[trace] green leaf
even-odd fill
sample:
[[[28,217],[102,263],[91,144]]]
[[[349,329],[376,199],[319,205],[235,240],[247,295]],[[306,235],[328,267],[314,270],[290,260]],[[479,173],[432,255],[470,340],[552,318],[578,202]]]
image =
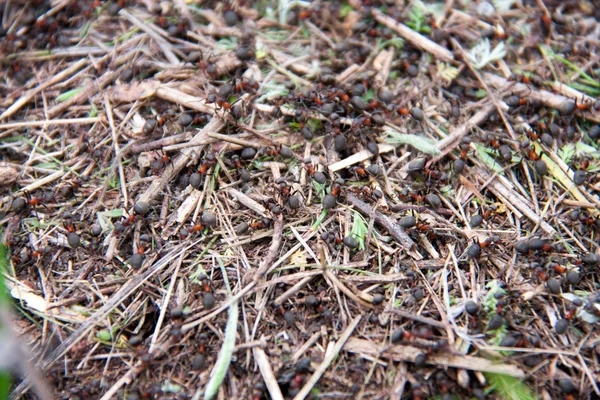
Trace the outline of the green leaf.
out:
[[[324,220],[327,215],[327,211],[329,210],[324,209],[319,216],[312,226],[311,229],[313,231],[317,229]]]
[[[484,146],[478,143],[474,143],[479,159],[485,163],[485,164],[496,172],[501,173],[503,169],[501,165],[497,163],[495,159],[488,153],[488,149]]]
[[[427,154],[434,155],[439,155],[439,150],[435,146],[435,142],[428,138],[416,135],[408,134],[401,134],[393,130],[389,129],[385,132],[389,135],[386,139],[387,143],[398,144],[408,144],[414,147],[420,151]]]
[[[91,118],[92,118],[96,117],[98,113],[97,110],[96,106],[93,104],[92,103],[92,107],[88,117]]]
[[[340,12],[340,16],[342,19],[347,17],[354,9],[352,6],[347,3],[344,2],[342,5]]]
[[[80,87],[68,91],[63,93],[60,95],[56,97],[56,101],[59,102],[63,102],[70,99],[78,94],[83,91],[84,87]]]
[[[321,200],[322,201],[326,193],[325,188],[325,184],[321,184],[314,180],[312,180],[314,188],[318,195]]]
[[[238,319],[238,306],[237,301],[234,301],[229,308],[229,314],[224,336],[224,340],[216,362],[210,375],[210,379],[206,387],[204,394],[204,400],[211,400],[216,394],[225,377],[229,367],[233,353],[235,343]]]
[[[358,243],[360,250],[365,250],[365,245],[364,240],[366,235],[368,231],[368,228],[365,221],[358,211],[354,211],[354,216],[353,223],[350,235],[356,239]]]
[[[560,158],[567,164],[569,164],[573,158],[575,154],[575,145],[571,143],[566,143],[562,148],[558,149],[557,153]]]
[[[488,373],[484,373],[490,384],[494,392],[496,392],[503,400],[536,400],[533,390],[520,379],[510,376],[500,374]]]

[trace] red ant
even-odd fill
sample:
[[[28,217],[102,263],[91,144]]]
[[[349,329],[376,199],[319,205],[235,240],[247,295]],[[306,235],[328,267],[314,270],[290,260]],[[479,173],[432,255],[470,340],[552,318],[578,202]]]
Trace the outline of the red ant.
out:
[[[330,194],[337,198],[339,195],[344,184],[344,182],[342,178],[338,178],[340,179],[336,179],[332,185],[331,189]]]
[[[310,176],[313,176],[315,173],[316,172],[314,167],[310,158],[308,158],[304,160],[304,168],[306,169]]]
[[[215,166],[216,164],[216,160],[214,156],[214,155],[209,153],[205,155],[204,159],[199,168],[198,171],[201,175],[205,175],[211,167]]]
[[[255,230],[261,229],[265,229],[269,227],[271,223],[271,220],[267,218],[263,217],[261,220],[252,222],[249,225],[249,227]]]
[[[366,169],[362,166],[358,166],[358,165],[350,168],[350,172],[354,174],[359,179],[367,177],[367,173]]]

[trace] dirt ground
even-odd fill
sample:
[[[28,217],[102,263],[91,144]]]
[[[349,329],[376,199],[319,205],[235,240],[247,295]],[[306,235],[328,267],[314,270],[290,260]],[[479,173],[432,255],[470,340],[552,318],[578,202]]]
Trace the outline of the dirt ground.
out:
[[[600,8],[588,1],[518,0],[424,2],[396,0],[298,1],[10,0],[0,6],[0,184],[2,200],[0,262],[13,316],[3,316],[2,326],[12,325],[19,344],[28,348],[11,373],[11,398],[68,399],[600,399],[599,181],[600,95]]]

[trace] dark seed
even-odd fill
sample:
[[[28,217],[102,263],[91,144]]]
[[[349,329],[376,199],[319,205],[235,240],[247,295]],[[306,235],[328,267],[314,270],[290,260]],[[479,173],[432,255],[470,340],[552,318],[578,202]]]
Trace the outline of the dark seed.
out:
[[[313,137],[314,136],[312,130],[308,127],[304,126],[300,131],[300,132],[305,140],[311,140]]]
[[[367,172],[375,176],[381,175],[381,169],[378,164],[371,164],[366,167]]]
[[[200,370],[204,368],[206,359],[205,360],[205,356],[201,354],[198,354],[193,357],[191,364],[193,370]]]
[[[592,253],[588,253],[582,257],[582,261],[587,264],[592,265],[596,265],[600,264],[600,256],[599,256],[596,254]]]
[[[551,278],[546,281],[546,285],[550,293],[555,294],[560,294],[561,290],[561,283],[559,279],[555,278]]]
[[[566,394],[571,394],[575,392],[576,392],[577,388],[569,378],[563,378],[559,379],[558,383],[562,391]]]
[[[315,175],[314,173],[313,178],[316,182],[320,184],[324,184],[325,183],[327,179],[324,173],[320,172],[315,172]]]
[[[577,170],[574,174],[573,178],[573,182],[577,185],[583,185],[587,180],[587,175],[585,171],[581,170]]]
[[[381,304],[384,300],[384,296],[382,294],[378,293],[374,295],[373,296],[373,303],[376,304]]]
[[[376,142],[371,141],[367,143],[367,148],[371,153],[375,155],[379,154],[379,148]]]
[[[455,173],[459,174],[463,172],[465,167],[465,163],[464,160],[460,159],[458,159],[454,161],[453,168]]]
[[[418,158],[416,159],[411,161],[408,165],[407,169],[412,172],[421,171],[425,166],[427,159],[425,158]]]
[[[170,317],[174,319],[178,319],[183,317],[183,309],[180,307],[176,307],[172,309],[170,313]]]
[[[248,229],[249,227],[247,223],[246,222],[242,222],[236,226],[235,229],[236,234],[240,235],[245,233]]]
[[[250,181],[251,177],[250,172],[246,169],[244,168],[239,171],[240,179],[244,182],[246,182]]]
[[[502,316],[495,314],[497,315],[492,316],[492,317],[489,322],[488,327],[489,330],[495,330],[501,328],[504,323],[504,319]]]
[[[559,320],[558,320],[555,325],[554,328],[557,334],[562,334],[566,333],[567,330],[569,325],[569,320],[563,318]]]
[[[69,246],[74,249],[78,247],[80,244],[80,237],[77,233],[73,232],[72,232],[68,234],[67,238]]]
[[[308,295],[305,300],[305,305],[312,307],[316,307],[319,303],[318,299],[313,295]]]
[[[101,226],[97,225],[93,225],[91,229],[91,234],[94,236],[99,236],[102,232],[102,230]]]
[[[288,198],[288,204],[291,209],[296,209],[300,207],[300,200],[298,196],[293,195]]]
[[[230,83],[226,82],[219,88],[218,95],[220,98],[224,100],[228,98],[230,95],[233,89],[233,87]]]
[[[357,247],[358,246],[358,242],[357,241],[354,237],[350,236],[348,236],[343,239],[343,244],[347,247],[351,249],[353,249]]]
[[[345,136],[341,134],[335,136],[334,143],[335,150],[339,152],[343,151],[346,147],[347,140]]]
[[[396,343],[400,342],[403,338],[404,334],[404,331],[400,329],[399,329],[395,331],[394,331],[391,336],[391,341],[392,343]]]
[[[295,325],[295,316],[293,312],[289,310],[287,311],[285,311],[283,317],[287,324],[291,326]]]
[[[280,155],[284,158],[292,158],[294,155],[293,151],[288,147],[286,146],[282,146],[280,150]]]
[[[518,342],[518,341],[516,337],[511,335],[508,335],[504,337],[499,344],[500,346],[505,347],[514,347]]]
[[[202,299],[203,307],[206,309],[211,309],[215,304],[215,298],[213,294],[208,292],[206,293],[204,293]]]
[[[134,213],[139,214],[137,215],[143,216],[147,214],[149,210],[149,204],[143,201],[139,201],[135,203],[134,208]]]
[[[416,65],[412,64],[408,66],[407,71],[408,75],[412,77],[416,77],[417,76],[419,72],[419,68]]]
[[[545,241],[541,239],[535,238],[528,241],[528,249],[533,251],[540,250],[546,245],[546,241]]]
[[[387,104],[387,103],[391,103],[393,100],[393,94],[390,90],[386,89],[384,89],[379,92],[379,99],[383,102]]]
[[[588,131],[588,136],[592,139],[597,139],[599,136],[600,138],[600,125],[593,125]]]
[[[237,120],[243,118],[243,109],[241,104],[240,103],[233,105],[231,112],[233,117]]]
[[[178,119],[178,124],[183,127],[187,127],[188,126],[193,122],[193,117],[190,115],[185,113],[181,115],[180,115]]]
[[[568,283],[573,286],[578,284],[580,280],[580,273],[576,270],[572,269],[567,272],[566,278]]]
[[[146,121],[143,127],[143,133],[147,135],[151,134],[154,130],[156,128],[157,124],[158,123],[156,119],[150,119]]]
[[[241,153],[241,158],[247,160],[252,159],[254,158],[256,154],[256,150],[254,148],[250,147],[247,147],[243,149]]]
[[[554,141],[553,137],[551,135],[547,133],[543,133],[540,138],[541,140],[546,146],[551,147]]]
[[[483,222],[483,216],[479,214],[475,214],[477,215],[472,216],[469,222],[470,226],[473,228],[479,227]]]
[[[466,312],[470,315],[475,315],[478,313],[479,309],[479,307],[475,302],[471,301],[467,301],[465,304],[465,308]]]
[[[507,97],[505,100],[504,100],[507,106],[511,107],[515,107],[519,106],[520,102],[520,98],[517,96],[513,96],[515,95]]]
[[[575,102],[569,100],[562,103],[559,110],[562,116],[563,115],[569,115],[573,113],[576,107]]]
[[[327,85],[331,85],[335,83],[335,76],[331,74],[323,74],[320,79],[322,83]]]
[[[416,120],[418,121],[422,121],[425,117],[424,113],[422,109],[418,107],[413,107],[410,111],[410,115]]]
[[[11,206],[11,210],[17,212],[21,211],[25,208],[27,203],[25,199],[23,198],[17,198],[13,200]]]
[[[195,63],[201,60],[202,58],[202,53],[199,51],[193,51],[188,54],[188,61],[192,63]]]
[[[231,10],[227,10],[226,12],[225,10],[224,17],[225,23],[229,26],[233,26],[237,24],[239,20],[238,17],[235,12]]]
[[[529,242],[525,240],[521,240],[521,241],[516,242],[514,246],[515,251],[522,254],[528,253],[530,249],[529,246]]]
[[[203,179],[202,175],[196,172],[191,175],[190,178],[189,182],[191,186],[195,189],[197,189],[202,185]]]
[[[324,196],[322,204],[325,209],[331,209],[337,206],[337,200],[333,195],[329,194],[325,196]]]
[[[455,105],[456,106],[452,106],[451,113],[453,118],[459,118],[460,116],[461,111],[460,107]]]
[[[384,126],[385,124],[385,118],[380,114],[374,114],[371,119],[372,119],[374,123],[378,126]],[[374,154],[376,154],[375,152]],[[368,146],[367,147],[368,149]]]
[[[420,368],[424,367],[426,364],[426,358],[424,354],[418,354],[415,358],[414,362],[415,366],[415,367]]]
[[[379,319],[377,315],[375,314],[371,314],[369,317],[369,322],[372,324],[378,323],[379,321]]]
[[[505,161],[510,161],[512,158],[512,152],[511,148],[507,145],[501,145],[498,150],[500,154],[502,159]]]
[[[538,160],[535,164],[535,169],[539,176],[546,176],[548,172],[548,168],[546,162],[542,160]]]
[[[477,243],[472,243],[467,249],[466,253],[468,258],[471,259],[477,259],[480,257],[481,253],[481,246]]]
[[[141,335],[131,336],[128,342],[130,346],[136,346],[142,343],[143,342],[143,338]]]
[[[355,109],[361,111],[365,109],[366,105],[364,100],[359,96],[355,96],[351,98],[350,103]]]
[[[424,297],[424,293],[422,288],[421,287],[417,287],[413,292],[413,296],[415,299],[415,300],[419,302],[422,301]]]
[[[126,68],[121,74],[119,78],[120,78],[120,80],[124,82],[128,82],[133,78],[134,74],[132,69],[130,68]]]
[[[304,358],[300,359],[296,364],[295,368],[297,373],[302,373],[306,372],[310,368],[311,360],[308,356]]]
[[[138,253],[134,253],[136,254],[133,254],[129,261],[130,264],[133,269],[140,269],[143,263],[144,259],[144,255]]]
[[[433,36],[434,41],[439,42],[437,43],[444,41],[448,36],[447,32],[442,29],[434,29],[432,33],[432,38]]]
[[[209,227],[215,227],[217,223],[217,219],[216,215],[210,212],[204,212],[202,215],[201,219],[203,224]]]
[[[416,218],[412,216],[405,216],[401,218],[399,222],[400,226],[405,229],[409,229],[415,226],[416,224]]]
[[[247,47],[241,46],[236,49],[235,54],[238,59],[242,61],[247,61],[251,59],[252,59],[253,55],[252,51]]]
[[[425,201],[433,207],[435,208],[439,208],[442,206],[442,202],[440,198],[440,197],[435,194],[429,193],[431,194],[426,195],[425,197]]]
[[[365,87],[364,85],[359,83],[354,85],[350,88],[350,93],[354,96],[361,96],[364,92],[365,94]]]

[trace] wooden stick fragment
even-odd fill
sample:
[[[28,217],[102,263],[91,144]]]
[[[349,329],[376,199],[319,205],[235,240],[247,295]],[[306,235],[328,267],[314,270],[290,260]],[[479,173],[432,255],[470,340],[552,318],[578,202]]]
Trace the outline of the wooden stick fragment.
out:
[[[489,360],[478,357],[468,356],[460,354],[449,354],[435,353],[426,358],[426,363],[430,365],[436,365],[443,368],[449,367],[469,370],[501,374],[523,379],[526,374],[518,367],[502,361],[495,363]],[[358,354],[363,356],[368,355],[372,357],[381,356],[380,352],[381,344],[368,340],[354,338],[350,338],[344,347],[345,351]],[[391,358],[396,361],[410,362],[414,362],[416,357],[423,353],[423,349],[407,345],[396,345],[388,347],[384,353],[385,356]]]
[[[403,38],[415,46],[423,50],[432,54],[443,61],[453,61],[454,59],[453,53],[422,35],[414,31],[405,25],[394,20],[393,18],[386,15],[377,9],[373,8],[372,12],[376,21],[384,25],[398,33]]]
[[[283,400],[284,398],[281,391],[274,373],[268,358],[266,354],[262,349],[258,347],[254,347],[252,350],[255,359],[268,390],[272,400]]]
[[[407,250],[412,250],[415,246],[414,241],[406,234],[401,226],[397,222],[378,211],[373,212],[372,207],[352,194],[348,194],[347,198],[354,207],[357,210],[368,217],[373,214],[376,223],[385,228],[396,241]],[[421,258],[416,257],[420,260]]]
[[[374,156],[375,155],[368,150],[362,150],[346,158],[328,166],[329,171],[333,174],[335,172],[353,165],[366,160]],[[389,152],[394,150],[396,147],[390,144],[384,143],[379,145],[379,153],[381,154]]]
[[[352,320],[348,326],[340,336],[333,349],[330,353],[328,353],[312,375],[308,379],[304,386],[292,400],[303,400],[309,395],[314,386],[319,380],[333,361],[338,355],[346,343],[352,333],[362,318],[361,314]]]

